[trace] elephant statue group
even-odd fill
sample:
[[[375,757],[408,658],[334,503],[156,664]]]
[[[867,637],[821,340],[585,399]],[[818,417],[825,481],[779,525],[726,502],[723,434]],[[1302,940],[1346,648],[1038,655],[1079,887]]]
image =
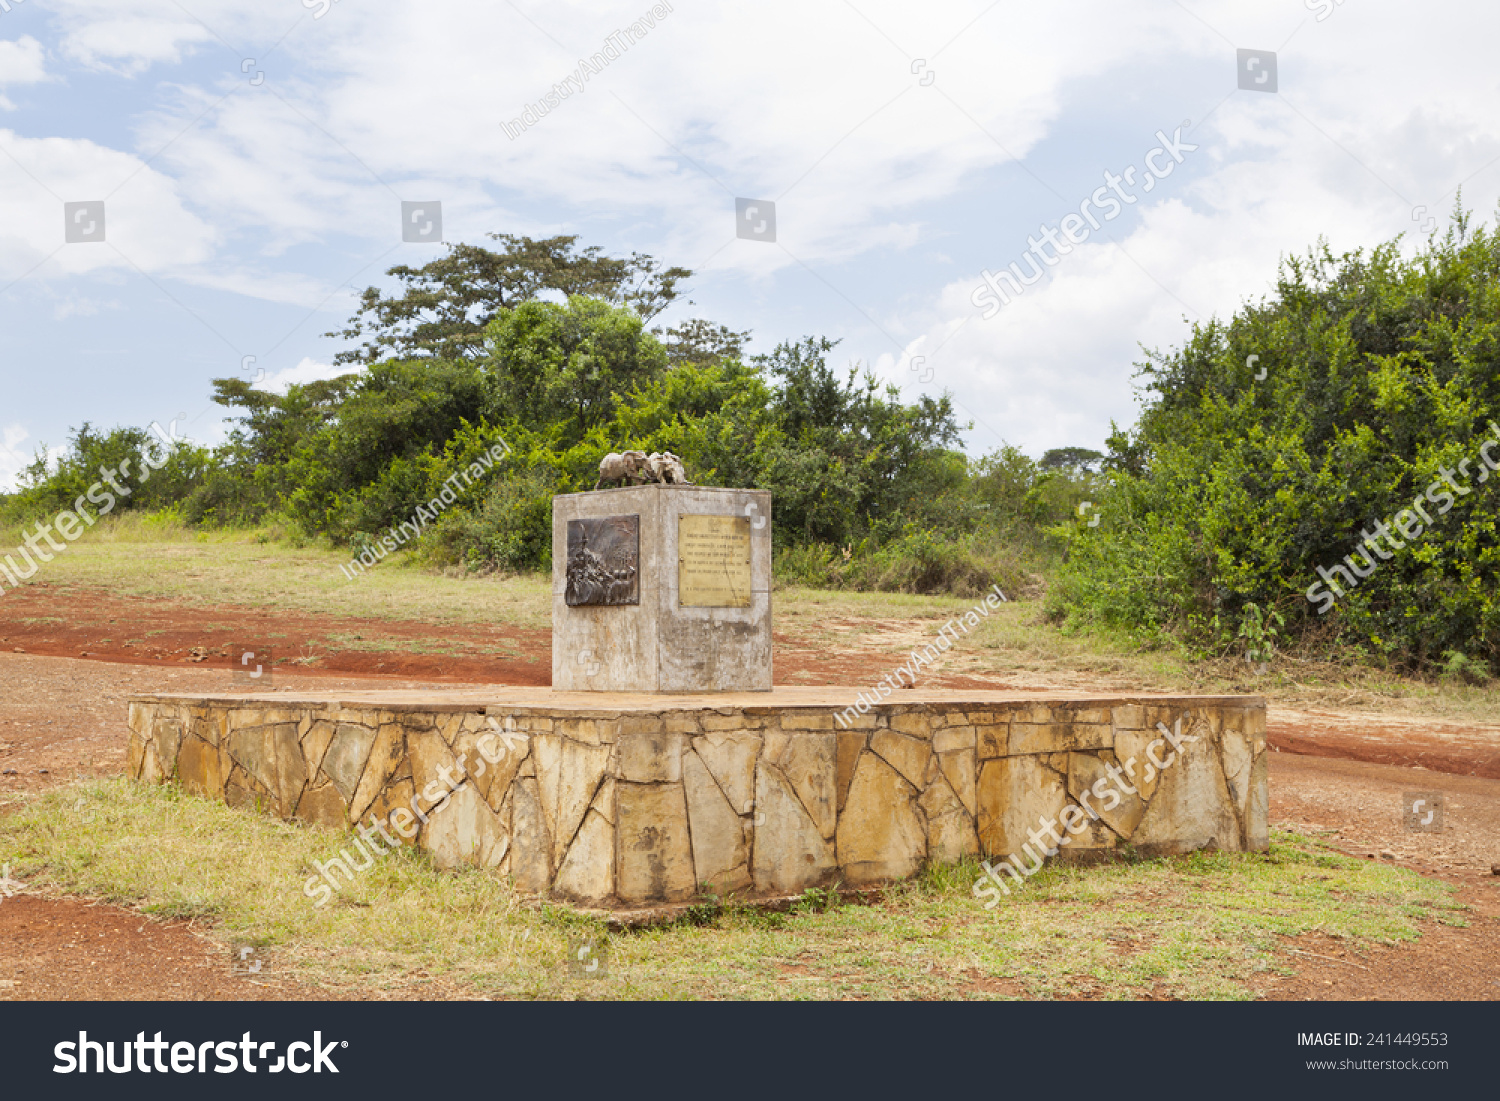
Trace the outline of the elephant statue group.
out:
[[[620,453],[609,453],[599,464],[599,478],[594,488],[598,489],[608,484],[615,486],[629,486],[647,484],[690,485],[681,459],[669,452],[647,454],[638,450],[628,450]]]

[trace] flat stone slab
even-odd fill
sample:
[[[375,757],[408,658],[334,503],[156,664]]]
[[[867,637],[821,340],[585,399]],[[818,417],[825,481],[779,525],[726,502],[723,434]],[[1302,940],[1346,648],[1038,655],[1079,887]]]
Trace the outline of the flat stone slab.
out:
[[[129,774],[293,819],[362,831],[303,886],[315,906],[324,904],[382,852],[397,844],[417,845],[444,868],[473,863],[510,878],[519,889],[588,908],[622,912],[689,902],[706,891],[757,899],[785,898],[815,886],[862,888],[912,875],[926,863],[1004,856],[1023,871],[1050,856],[1095,859],[1127,844],[1140,853],[1180,853],[1200,849],[1263,850],[1268,846],[1265,702],[1261,697],[1149,695],[911,689],[873,705],[849,688],[778,687],[768,692],[682,694],[553,691],[545,688],[486,688],[155,696],[131,700]]]
[[[845,687],[777,686],[770,691],[685,693],[568,691],[532,686],[478,686],[470,688],[395,690],[342,690],[337,692],[277,691],[257,693],[175,694],[165,693],[132,697],[132,701],[202,701],[253,702],[281,706],[342,704],[376,706],[389,709],[470,710],[476,705],[598,711],[647,712],[728,708],[744,710],[814,707],[842,712],[852,706],[860,689]],[[1265,697],[1237,695],[1223,696],[1166,694],[1084,694],[1061,691],[1037,691],[915,688],[902,691],[879,706],[881,710],[919,705],[1003,705],[1060,703],[1076,708],[1138,703],[1190,703],[1197,706],[1265,707]]]

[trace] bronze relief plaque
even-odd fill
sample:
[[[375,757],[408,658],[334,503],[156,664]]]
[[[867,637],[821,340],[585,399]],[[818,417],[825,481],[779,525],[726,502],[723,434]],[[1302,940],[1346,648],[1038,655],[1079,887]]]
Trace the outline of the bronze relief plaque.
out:
[[[749,518],[723,515],[680,515],[678,538],[679,560],[679,606],[749,608],[751,600],[751,542]]]
[[[639,515],[568,520],[565,602],[569,606],[614,606],[639,604]]]

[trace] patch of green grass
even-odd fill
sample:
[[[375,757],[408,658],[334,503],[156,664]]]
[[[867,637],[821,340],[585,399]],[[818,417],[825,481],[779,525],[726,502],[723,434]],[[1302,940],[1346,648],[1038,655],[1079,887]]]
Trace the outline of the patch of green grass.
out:
[[[1209,853],[1081,868],[1051,865],[988,911],[970,893],[981,872],[976,862],[931,868],[860,903],[827,891],[808,891],[784,913],[708,898],[671,924],[608,936],[607,975],[589,980],[570,975],[567,955],[573,938],[607,936],[600,920],[523,898],[492,872],[437,872],[422,854],[405,849],[385,856],[320,908],[302,890],[316,866],[352,844],[346,833],[274,820],[180,793],[116,779],[89,782],[31,797],[0,819],[0,859],[31,889],[100,898],[159,916],[190,916],[205,922],[221,942],[266,944],[293,978],[344,993],[531,998],[726,999],[1088,997],[1244,999],[1256,974],[1275,967],[1279,938],[1315,932],[1348,939],[1351,948],[1413,939],[1423,918],[1458,920],[1451,888],[1398,868],[1345,857],[1313,838],[1277,830],[1269,854]]]
[[[368,652],[387,653],[391,652],[443,654],[457,656],[490,655],[509,657],[523,657],[522,651],[515,647],[502,644],[487,645],[470,642],[450,642],[439,639],[383,638],[367,638],[360,634],[345,632],[328,634],[323,645],[347,652]]]
[[[403,551],[351,580],[339,568],[350,560],[348,549],[263,542],[266,533],[252,530],[198,532],[180,525],[153,523],[128,515],[106,519],[35,577],[48,584],[104,589],[113,593],[212,606],[226,603],[320,615],[375,619],[407,619],[433,623],[502,624],[526,628],[546,628],[551,621],[550,581],[541,575],[468,577],[421,567]]]

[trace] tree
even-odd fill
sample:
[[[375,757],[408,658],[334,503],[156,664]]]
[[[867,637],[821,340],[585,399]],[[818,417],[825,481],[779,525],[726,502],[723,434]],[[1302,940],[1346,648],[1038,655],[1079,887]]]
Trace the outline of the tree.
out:
[[[565,305],[535,300],[502,311],[487,328],[487,353],[482,365],[491,386],[486,411],[492,424],[514,419],[535,427],[556,428],[561,448],[572,446],[597,426],[611,419],[627,393],[657,380],[666,370],[666,353],[635,312],[598,299],[574,296]]]
[[[1038,464],[1042,470],[1060,470],[1094,474],[1093,466],[1104,461],[1106,457],[1103,453],[1090,449],[1078,447],[1066,447],[1046,451]]]
[[[331,530],[342,536],[353,530],[372,530],[402,517],[423,498],[418,459],[439,452],[465,425],[480,424],[488,390],[480,366],[466,361],[406,360],[382,362],[347,380],[347,389],[333,414],[297,444],[282,467],[286,480],[283,490],[292,513],[314,531]],[[363,491],[379,484],[378,502],[371,505]]]
[[[663,342],[669,364],[674,368],[684,364],[704,366],[731,360],[738,361],[750,336],[750,331],[736,332],[724,326],[701,319],[694,319],[667,330]],[[652,332],[660,334],[659,329]]]
[[[281,465],[287,461],[299,443],[334,416],[356,381],[356,376],[352,373],[337,378],[290,386],[285,396],[256,388],[250,383],[240,378],[220,378],[211,380],[214,402],[226,408],[246,410],[244,415],[234,419],[236,426],[231,432],[226,451],[230,462],[250,468]]]
[[[693,275],[687,268],[662,266],[647,254],[634,253],[627,259],[607,257],[597,246],[576,250],[577,236],[561,236],[540,240],[506,234],[487,234],[503,246],[500,252],[470,244],[448,245],[448,254],[418,268],[399,265],[387,271],[404,285],[400,293],[388,296],[371,286],[362,293],[360,307],[345,329],[323,335],[363,341],[357,348],[338,352],[334,363],[367,364],[390,358],[481,358],[484,354],[484,331],[500,313],[552,290],[568,297],[583,295],[630,307],[646,322],[679,297],[678,285]]]
[[[908,520],[931,521],[945,493],[964,480],[963,461],[948,449],[958,443],[959,431],[948,394],[936,400],[923,394],[915,405],[902,405],[898,387],[881,387],[874,375],[852,364],[842,383],[825,359],[838,342],[810,336],[797,343],[787,342],[753,361],[775,386],[769,411],[773,427],[761,433],[757,447],[758,485],[776,494],[776,511],[782,534],[799,539],[841,542],[869,533],[874,524],[896,529]]]

